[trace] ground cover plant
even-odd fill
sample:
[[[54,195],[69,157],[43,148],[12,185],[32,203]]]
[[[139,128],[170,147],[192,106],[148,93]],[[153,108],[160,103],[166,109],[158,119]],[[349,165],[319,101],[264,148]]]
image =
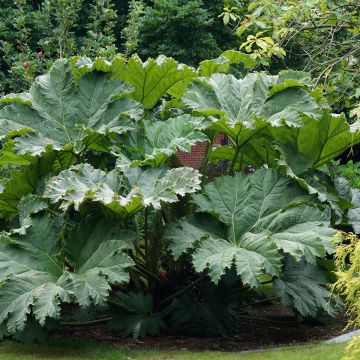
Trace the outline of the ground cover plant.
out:
[[[237,330],[239,305],[250,304],[261,296],[264,285],[270,286],[274,297],[293,309],[302,317],[334,316],[342,304],[327,288],[334,245],[331,240],[339,228],[349,227],[358,232],[357,198],[347,182],[331,166],[330,161],[360,141],[359,121],[349,125],[344,114],[334,115],[318,89],[306,73],[287,71],[272,75],[250,70],[257,64],[250,56],[236,51],[228,51],[218,58],[202,62],[197,69],[179,63],[163,56],[143,62],[135,55],[128,59],[120,55],[108,60],[76,57],[57,61],[47,73],[38,77],[28,92],[9,94],[1,99],[0,119],[2,184],[0,194],[1,232],[0,245],[0,328],[2,337],[29,341],[44,339],[46,330],[65,325],[106,323],[124,336],[142,337],[157,334],[167,329],[195,335],[225,335]],[[182,166],[176,158],[177,151],[188,151],[199,141],[207,141],[209,146],[200,171]],[[213,141],[219,132],[226,134],[231,144],[213,148]],[[223,174],[214,174],[214,167],[220,164]]]

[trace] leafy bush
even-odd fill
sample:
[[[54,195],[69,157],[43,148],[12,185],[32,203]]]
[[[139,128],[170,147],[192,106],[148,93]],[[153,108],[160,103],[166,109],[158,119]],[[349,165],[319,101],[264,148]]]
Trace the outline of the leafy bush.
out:
[[[334,315],[339,305],[338,301],[329,301],[328,275],[321,264],[327,255],[333,252],[331,239],[336,232],[334,228],[348,222],[357,230],[358,219],[347,183],[335,173],[322,171],[321,166],[360,140],[358,123],[349,126],[344,116],[331,114],[327,105],[306,74],[288,71],[275,76],[257,72],[248,73],[257,64],[249,56],[235,51],[227,51],[217,59],[203,61],[196,70],[164,56],[142,62],[136,54],[128,60],[119,55],[109,60],[74,57],[57,61],[47,73],[37,78],[28,92],[8,95],[1,99],[0,119],[2,143],[0,162],[5,176],[0,191],[1,234],[0,241],[0,319],[2,336],[26,337],[40,327],[106,322],[125,336],[141,336],[157,334],[168,326],[191,333],[199,326],[209,327],[207,335],[227,334],[236,327],[240,304],[251,302],[261,294],[264,284],[272,284],[272,291],[284,304],[293,307],[302,317],[315,317],[323,313]],[[210,145],[200,171],[179,165],[173,160],[179,150],[188,151],[199,141],[208,141]],[[208,182],[208,163],[229,160],[225,175]],[[212,149],[212,143],[218,132],[225,132],[232,144]],[[244,174],[249,165],[259,169],[250,174]],[[85,309],[91,310],[84,319]]]
[[[222,14],[224,24],[238,35],[242,49],[261,61],[263,65],[269,66],[271,70],[288,68],[309,71],[318,82],[322,82],[330,102],[339,112],[346,108],[347,115],[357,102],[359,83],[359,67],[360,49],[359,42],[360,28],[358,0],[325,0],[303,1],[299,7],[299,2],[294,0],[276,1],[271,0],[257,1],[229,0]]]
[[[342,176],[346,178],[349,182],[353,188],[360,188],[360,163],[349,160],[347,163],[342,165],[339,161],[336,164],[341,172]]]
[[[348,327],[353,326],[358,326],[360,323],[360,306],[359,302],[360,290],[360,280],[359,276],[360,270],[360,242],[358,237],[353,234],[344,234],[343,236],[339,236],[337,239],[340,244],[336,251],[335,256],[336,272],[337,280],[333,287],[334,290],[343,295],[347,304],[348,304],[347,313],[352,320],[349,322]],[[354,360],[358,358],[360,353],[360,337],[356,337],[347,345],[347,355],[343,360]]]
[[[90,56],[112,56],[116,52],[114,32],[116,13],[110,0],[84,1],[55,0],[33,1],[17,0],[1,4],[2,14],[0,15],[3,25],[0,29],[1,35],[0,52],[2,56],[1,73],[1,84],[0,92],[21,91],[29,87],[36,76],[47,70],[56,59],[74,55],[79,53]]]
[[[145,57],[163,53],[191,64],[196,64],[201,60],[218,55],[221,51],[233,46],[234,35],[222,26],[219,16],[223,5],[223,0],[218,0],[204,5],[201,1],[160,1],[153,4],[134,1],[92,0],[23,0],[9,1],[1,0],[0,5],[1,10],[0,19],[0,94],[23,91],[29,88],[36,77],[49,69],[56,59],[77,55],[94,57],[101,56],[111,59],[119,49],[128,56],[137,50]],[[215,36],[209,34],[216,31]],[[187,46],[191,40],[192,46]]]
[[[185,63],[193,65],[197,64],[201,61],[219,55],[222,51],[234,45],[234,35],[229,31],[220,26],[221,22],[219,21],[218,16],[221,11],[221,6],[223,2],[205,5],[199,0],[186,1],[180,0],[156,0],[153,5],[145,7],[138,28],[138,44],[137,53],[145,58],[157,56],[161,54],[173,57],[177,60]]]

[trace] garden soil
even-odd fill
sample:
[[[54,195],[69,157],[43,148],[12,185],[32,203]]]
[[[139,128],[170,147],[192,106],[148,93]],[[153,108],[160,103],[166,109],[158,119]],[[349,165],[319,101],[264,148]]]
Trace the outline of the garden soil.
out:
[[[53,337],[70,337],[86,339],[98,343],[108,343],[135,348],[178,349],[199,350],[237,351],[276,347],[281,346],[297,345],[327,340],[342,334],[347,321],[346,317],[340,316],[335,319],[324,319],[324,322],[304,321],[298,318],[292,310],[276,303],[258,305],[249,313],[241,314],[239,331],[231,336],[226,337],[204,338],[183,336],[175,333],[141,339],[122,338],[118,332],[109,329],[104,325],[89,326],[85,327],[80,326],[74,327],[67,326],[52,334]]]

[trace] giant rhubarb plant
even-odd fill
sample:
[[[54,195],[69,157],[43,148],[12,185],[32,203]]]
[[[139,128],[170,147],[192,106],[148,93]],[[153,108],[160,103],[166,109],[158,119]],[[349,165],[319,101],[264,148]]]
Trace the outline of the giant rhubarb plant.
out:
[[[167,326],[165,318],[178,327],[195,334],[194,324],[211,325],[208,334],[228,333],[236,322],[235,292],[261,287],[264,282],[272,283],[274,294],[305,316],[315,316],[320,312],[335,313],[326,286],[327,276],[318,261],[333,251],[330,241],[345,209],[356,226],[358,217],[349,200],[338,195],[342,180],[331,184],[333,178],[318,168],[360,140],[357,123],[349,126],[342,115],[332,115],[305,73],[283,72],[276,77],[257,72],[246,74],[255,64],[246,55],[231,51],[194,69],[162,56],[143,62],[135,55],[129,60],[117,55],[112,61],[83,59],[58,60],[48,73],[36,79],[28,93],[6,95],[1,101],[5,105],[0,109],[1,141],[0,162],[2,177],[0,189],[1,234],[0,239],[0,329],[2,336],[18,335],[49,323],[86,324],[105,322],[125,335],[143,336],[157,333]],[[202,168],[204,177],[198,170],[181,166],[174,158],[178,151],[189,151],[199,140],[211,143]],[[207,183],[207,161],[229,160],[228,174]],[[211,142],[220,131],[231,139],[231,146],[212,149]],[[251,175],[241,172],[249,165],[261,168]],[[195,304],[187,317],[185,307]]]

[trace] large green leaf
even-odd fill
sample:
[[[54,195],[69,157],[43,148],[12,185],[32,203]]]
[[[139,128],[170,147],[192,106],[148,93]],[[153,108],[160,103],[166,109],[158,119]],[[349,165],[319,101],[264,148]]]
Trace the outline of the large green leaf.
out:
[[[47,317],[57,318],[60,313],[60,301],[69,301],[72,294],[61,286],[65,282],[63,266],[58,257],[60,250],[58,239],[64,222],[58,218],[52,220],[47,216],[34,217],[31,229],[24,235],[0,236],[0,277],[2,284],[0,288],[0,322],[6,322],[9,333],[13,333],[24,329],[28,314],[32,312],[36,320],[43,325]]]
[[[15,333],[24,329],[28,314],[32,313],[37,321],[44,326],[47,317],[58,318],[60,314],[60,306],[61,302],[69,302],[71,293],[64,289],[63,284],[63,280],[46,273],[29,271],[29,272],[12,277],[8,277],[0,289],[0,322],[6,322],[8,333]]]
[[[270,166],[280,169],[281,172],[288,177],[294,180],[311,194],[316,194],[320,202],[328,202],[333,208],[334,206],[332,200],[327,192],[322,189],[317,183],[313,186],[312,178],[307,171],[312,168],[312,161],[304,156],[301,152],[298,152],[290,145],[282,147],[283,146],[273,145],[273,151],[274,149],[273,157],[269,156],[270,150],[268,153],[268,162]],[[300,176],[306,172],[306,179]]]
[[[80,74],[94,69],[104,71],[112,72],[112,78],[124,81],[133,86],[134,92],[131,94],[132,98],[139,102],[147,109],[152,109],[164,95],[169,94],[177,98],[181,97],[186,87],[196,75],[194,69],[182,64],[180,64],[173,59],[161,55],[155,59],[150,58],[144,63],[137,55],[133,55],[127,62],[122,56],[115,57],[111,63],[99,57],[93,61],[87,58],[77,59],[76,65],[79,70]]]
[[[212,284],[208,279],[204,279],[200,291],[196,288],[191,291],[186,291],[174,299],[165,311],[171,313],[171,321],[172,327],[176,329],[184,330],[191,335],[200,336],[228,336],[238,328],[239,320],[236,316],[236,301],[232,301],[237,297],[236,291],[231,285],[235,285],[233,283],[228,287],[225,285],[225,281],[217,285]]]
[[[103,170],[94,169],[90,164],[82,164],[61,172],[58,176],[54,177],[48,182],[44,196],[50,199],[51,202],[56,203],[60,201],[62,209],[68,209],[72,204],[77,211],[80,205],[87,200],[98,201],[115,212],[122,217],[125,218],[146,206],[152,206],[157,209],[161,207],[161,202],[166,202],[170,203],[178,201],[178,195],[182,196],[188,193],[193,193],[200,189],[200,175],[197,170],[185,167],[167,170],[163,168],[157,168],[144,170],[140,168],[127,168],[122,175],[116,169],[106,174]]]
[[[350,125],[349,125],[344,114],[337,115],[325,110],[320,118],[316,119],[312,117],[304,116],[302,118],[303,123],[301,127],[283,126],[267,126],[265,121],[257,120],[254,125],[254,129],[241,129],[239,136],[236,140],[241,149],[239,158],[242,163],[238,163],[238,167],[245,169],[249,165],[260,167],[265,163],[272,167],[282,167],[287,172],[290,170],[300,177],[303,172],[313,167],[318,167],[333,159],[360,142],[360,120]],[[212,161],[216,162],[220,160],[230,160],[234,157],[235,149],[228,147],[218,147],[211,155]],[[308,189],[310,185],[303,183]],[[311,191],[316,192],[313,185]],[[233,131],[229,128],[228,135]]]
[[[31,160],[28,165],[15,170],[10,171],[9,178],[5,180],[3,184],[0,185],[0,211],[3,217],[11,219],[18,214],[18,205],[22,198],[27,195],[38,191],[41,192],[40,188],[42,177],[48,175],[52,168],[56,154],[50,153],[52,154],[46,154],[41,158]]]
[[[285,71],[276,76],[270,76],[263,73],[251,73],[239,81],[233,75],[215,74],[208,79],[204,78],[194,81],[187,90],[183,98],[184,103],[199,115],[208,116],[212,119],[213,124],[210,128],[216,132],[222,132],[230,138],[234,146],[216,148],[210,155],[210,160],[215,162],[225,160],[231,161],[237,157],[237,163],[235,167],[244,169],[249,165],[260,167],[265,163],[270,164],[276,160],[277,152],[273,145],[277,143],[276,133],[287,131],[302,131],[303,125],[307,120],[316,123],[321,115],[321,110],[309,91],[310,82],[309,77],[302,73]]]
[[[133,193],[128,197],[119,195],[118,193],[122,187],[122,178],[115,170],[108,173],[98,169],[94,169],[90,164],[86,164],[77,165],[63,171],[57,176],[50,179],[46,186],[44,196],[54,203],[61,201],[61,209],[67,210],[72,204],[77,211],[82,203],[88,199],[93,199],[101,202],[106,205],[117,202],[120,205],[124,207],[130,203]]]
[[[347,216],[350,224],[352,225],[353,229],[356,234],[360,234],[360,190],[358,189],[353,189],[351,190],[352,200],[351,198],[352,207],[348,212]]]
[[[194,244],[209,237],[216,238],[226,238],[226,227],[214,218],[205,214],[195,213],[174,221],[166,225],[164,235],[164,239],[170,242],[170,249],[176,261],[186,250],[193,248]]]
[[[162,55],[155,59],[149,59],[143,63],[137,55],[133,55],[127,63],[122,69],[118,67],[113,69],[115,74],[114,78],[123,80],[132,85],[135,90],[132,95],[134,99],[144,105],[144,107],[150,109],[154,107],[162,96],[168,93],[178,98],[182,95],[186,87],[195,75],[195,71],[191,68],[185,65],[177,63],[174,59],[166,57]]]
[[[18,216],[20,228],[12,228],[9,233],[24,235],[29,227],[31,227],[32,223],[32,215],[39,213],[43,210],[48,208],[48,204],[44,201],[37,195],[29,194],[21,199],[18,208]]]
[[[157,168],[144,170],[140,168],[132,168],[127,170],[125,174],[129,182],[133,189],[140,189],[141,197],[141,202],[144,207],[152,206],[156,209],[160,209],[161,205],[161,202],[168,203],[173,203],[178,201],[178,196],[184,196],[188,194],[194,193],[200,189],[200,174],[197,170],[187,167],[181,167],[168,170],[164,168]]]
[[[15,170],[11,172],[11,176],[4,185],[1,185],[0,192],[0,208],[2,215],[10,218],[16,215],[18,211],[18,205],[22,197],[27,195],[33,192],[38,181],[36,174],[36,167],[31,166],[21,170]]]
[[[73,273],[71,274],[72,284],[72,291],[74,292],[77,302],[82,306],[88,307],[92,304],[99,305],[104,305],[108,296],[111,284],[126,282],[130,279],[126,269],[134,264],[131,258],[122,251],[133,247],[132,242],[135,236],[132,232],[121,229],[120,223],[116,220],[106,219],[99,221],[93,218],[89,218],[84,221],[70,233],[66,245],[65,250],[74,267]]]
[[[195,247],[192,260],[197,271],[202,271],[208,268],[210,277],[215,282],[234,264],[244,283],[248,283],[252,286],[258,286],[258,276],[264,272],[270,275],[278,275],[281,267],[281,260],[283,251],[298,259],[304,256],[308,262],[315,262],[317,256],[322,256],[331,251],[330,238],[334,235],[335,231],[329,227],[329,214],[311,205],[314,199],[293,180],[284,178],[275,170],[267,169],[262,169],[257,171],[251,176],[239,173],[232,177],[228,176],[218,178],[204,187],[203,194],[194,195],[194,201],[198,207],[198,211],[210,214],[227,226],[227,238],[205,228],[203,219],[199,224],[193,219],[183,219],[181,223],[168,224],[174,228],[166,231],[165,236],[170,240],[170,248],[178,256],[180,251]],[[191,232],[191,228],[197,226],[199,230]]]
[[[189,87],[183,97],[184,103],[198,114],[205,116],[213,116],[216,129],[225,133],[239,146],[267,126],[278,126],[286,124],[290,126],[300,127],[302,123],[303,114],[316,117],[320,115],[318,107],[311,95],[299,86],[295,87],[289,84],[271,95],[271,86],[284,83],[284,79],[279,76],[270,76],[263,73],[253,73],[247,75],[244,79],[238,80],[233,75],[215,74],[208,79],[195,80]]]
[[[14,143],[11,139],[5,143],[3,143],[3,145],[0,151],[0,165],[2,166],[6,166],[10,164],[19,166],[30,165],[31,163],[31,156],[27,155],[23,155],[15,154],[14,151]]]
[[[191,147],[200,141],[207,141],[208,139],[200,130],[206,128],[208,124],[203,117],[193,117],[189,115],[182,115],[175,118],[171,118],[165,121],[153,121],[147,120],[143,121],[143,126],[139,126],[138,131],[132,132],[124,138],[123,144],[114,150],[119,158],[118,165],[145,166],[143,165],[158,166],[161,164],[169,157],[176,154],[179,151],[191,152]]]
[[[134,263],[130,257],[125,254],[123,250],[131,247],[132,234],[126,231],[121,230],[119,222],[107,220],[99,221],[95,219],[87,219],[66,236],[65,247],[68,262],[64,262],[63,245],[61,241],[64,229],[64,219],[60,217],[52,218],[45,214],[36,214],[31,217],[31,225],[24,234],[1,234],[0,241],[0,322],[6,324],[7,330],[12,334],[24,329],[28,316],[32,315],[40,324],[44,325],[47,318],[59,318],[61,302],[75,302],[84,307],[94,304],[104,304],[109,294],[111,284],[126,282],[129,278],[125,270]],[[68,263],[72,265],[72,270],[68,271]]]
[[[297,262],[287,257],[283,276],[275,280],[274,285],[277,295],[284,305],[295,308],[302,316],[309,317],[315,317],[322,311],[331,315],[335,316],[337,312],[336,305],[337,302],[335,297],[326,287],[329,281],[327,273],[319,267],[302,261]]]
[[[261,274],[265,273],[273,276],[279,274],[280,264],[280,257],[274,244],[265,236],[260,236],[244,239],[238,244],[234,244],[225,239],[209,239],[204,241],[194,253],[193,258],[193,263],[195,268],[199,273],[208,268],[210,278],[216,283],[220,280],[221,276],[225,274],[226,269],[230,269],[234,263],[237,273],[241,278],[244,284],[248,284],[251,286],[259,286],[258,278]]]
[[[9,275],[13,275],[35,271],[40,272],[48,273],[54,276],[60,276],[63,271],[62,264],[56,259],[60,252],[60,248],[57,241],[63,225],[63,221],[59,218],[51,219],[47,216],[37,216],[32,219],[31,231],[22,236],[14,234],[10,236],[3,234],[1,237],[1,248],[0,275],[2,279]]]
[[[216,179],[205,187],[205,191],[201,194],[194,196],[194,201],[198,206],[200,211],[215,214],[220,220],[229,225],[240,223],[242,229],[246,230],[256,227],[261,228],[265,220],[269,221],[273,219],[279,210],[293,202],[305,201],[311,198],[299,187],[290,180],[282,177],[277,171],[269,169],[260,169],[251,176],[239,173],[234,176],[226,176]]]
[[[206,60],[202,61],[199,65],[198,72],[199,76],[209,77],[215,73],[229,73],[232,71],[232,67],[236,67],[233,65],[241,65],[247,70],[251,69],[258,65],[258,62],[252,58],[250,54],[246,54],[239,51],[233,50],[228,50],[223,53],[216,59]]]
[[[327,111],[325,111],[319,120],[315,120],[309,117],[304,117],[304,124],[300,128],[284,127],[267,129],[269,135],[278,143],[286,145],[292,145],[296,151],[302,153],[308,159],[312,161],[313,167],[317,167],[335,158],[354,145],[360,143],[360,120],[350,125],[349,125],[344,114],[332,114]]]
[[[147,294],[131,292],[127,294],[118,292],[115,299],[117,304],[122,306],[113,309],[112,314],[112,320],[109,321],[109,326],[114,329],[122,329],[122,336],[126,337],[131,335],[135,338],[144,337],[148,334],[151,335],[155,335],[159,334],[160,330],[166,328],[166,324],[163,319],[164,315],[162,312],[154,312],[153,307],[153,299],[151,295]]]
[[[96,72],[88,73],[80,77],[76,83],[67,60],[59,60],[53,66],[48,73],[37,78],[30,89],[27,102],[19,101],[15,95],[12,99],[13,103],[0,110],[0,123],[2,128],[0,135],[4,136],[18,134],[23,135],[15,139],[15,148],[18,153],[23,154],[28,152],[35,156],[43,153],[48,147],[59,150],[67,145],[80,147],[78,142],[84,139],[89,131],[104,134],[110,132],[121,133],[132,129],[132,123],[129,118],[139,116],[140,109],[137,103],[125,96],[133,89],[122,81],[108,80],[106,74]],[[5,100],[10,101],[7,97]]]
[[[344,115],[331,114],[326,109],[318,120],[304,115],[302,127],[282,126],[278,127],[274,126],[261,126],[261,122],[255,123],[255,130],[242,129],[237,141],[241,149],[239,157],[241,160],[236,167],[244,169],[249,165],[260,167],[265,164],[282,169],[287,175],[297,179],[300,183],[312,193],[318,192],[324,202],[324,196],[319,193],[319,189],[315,189],[315,184],[306,184],[303,173],[312,168],[320,166],[333,159],[360,142],[359,122],[349,125]],[[232,160],[236,149],[224,146],[215,149],[211,154],[211,160],[215,162],[223,160]]]

